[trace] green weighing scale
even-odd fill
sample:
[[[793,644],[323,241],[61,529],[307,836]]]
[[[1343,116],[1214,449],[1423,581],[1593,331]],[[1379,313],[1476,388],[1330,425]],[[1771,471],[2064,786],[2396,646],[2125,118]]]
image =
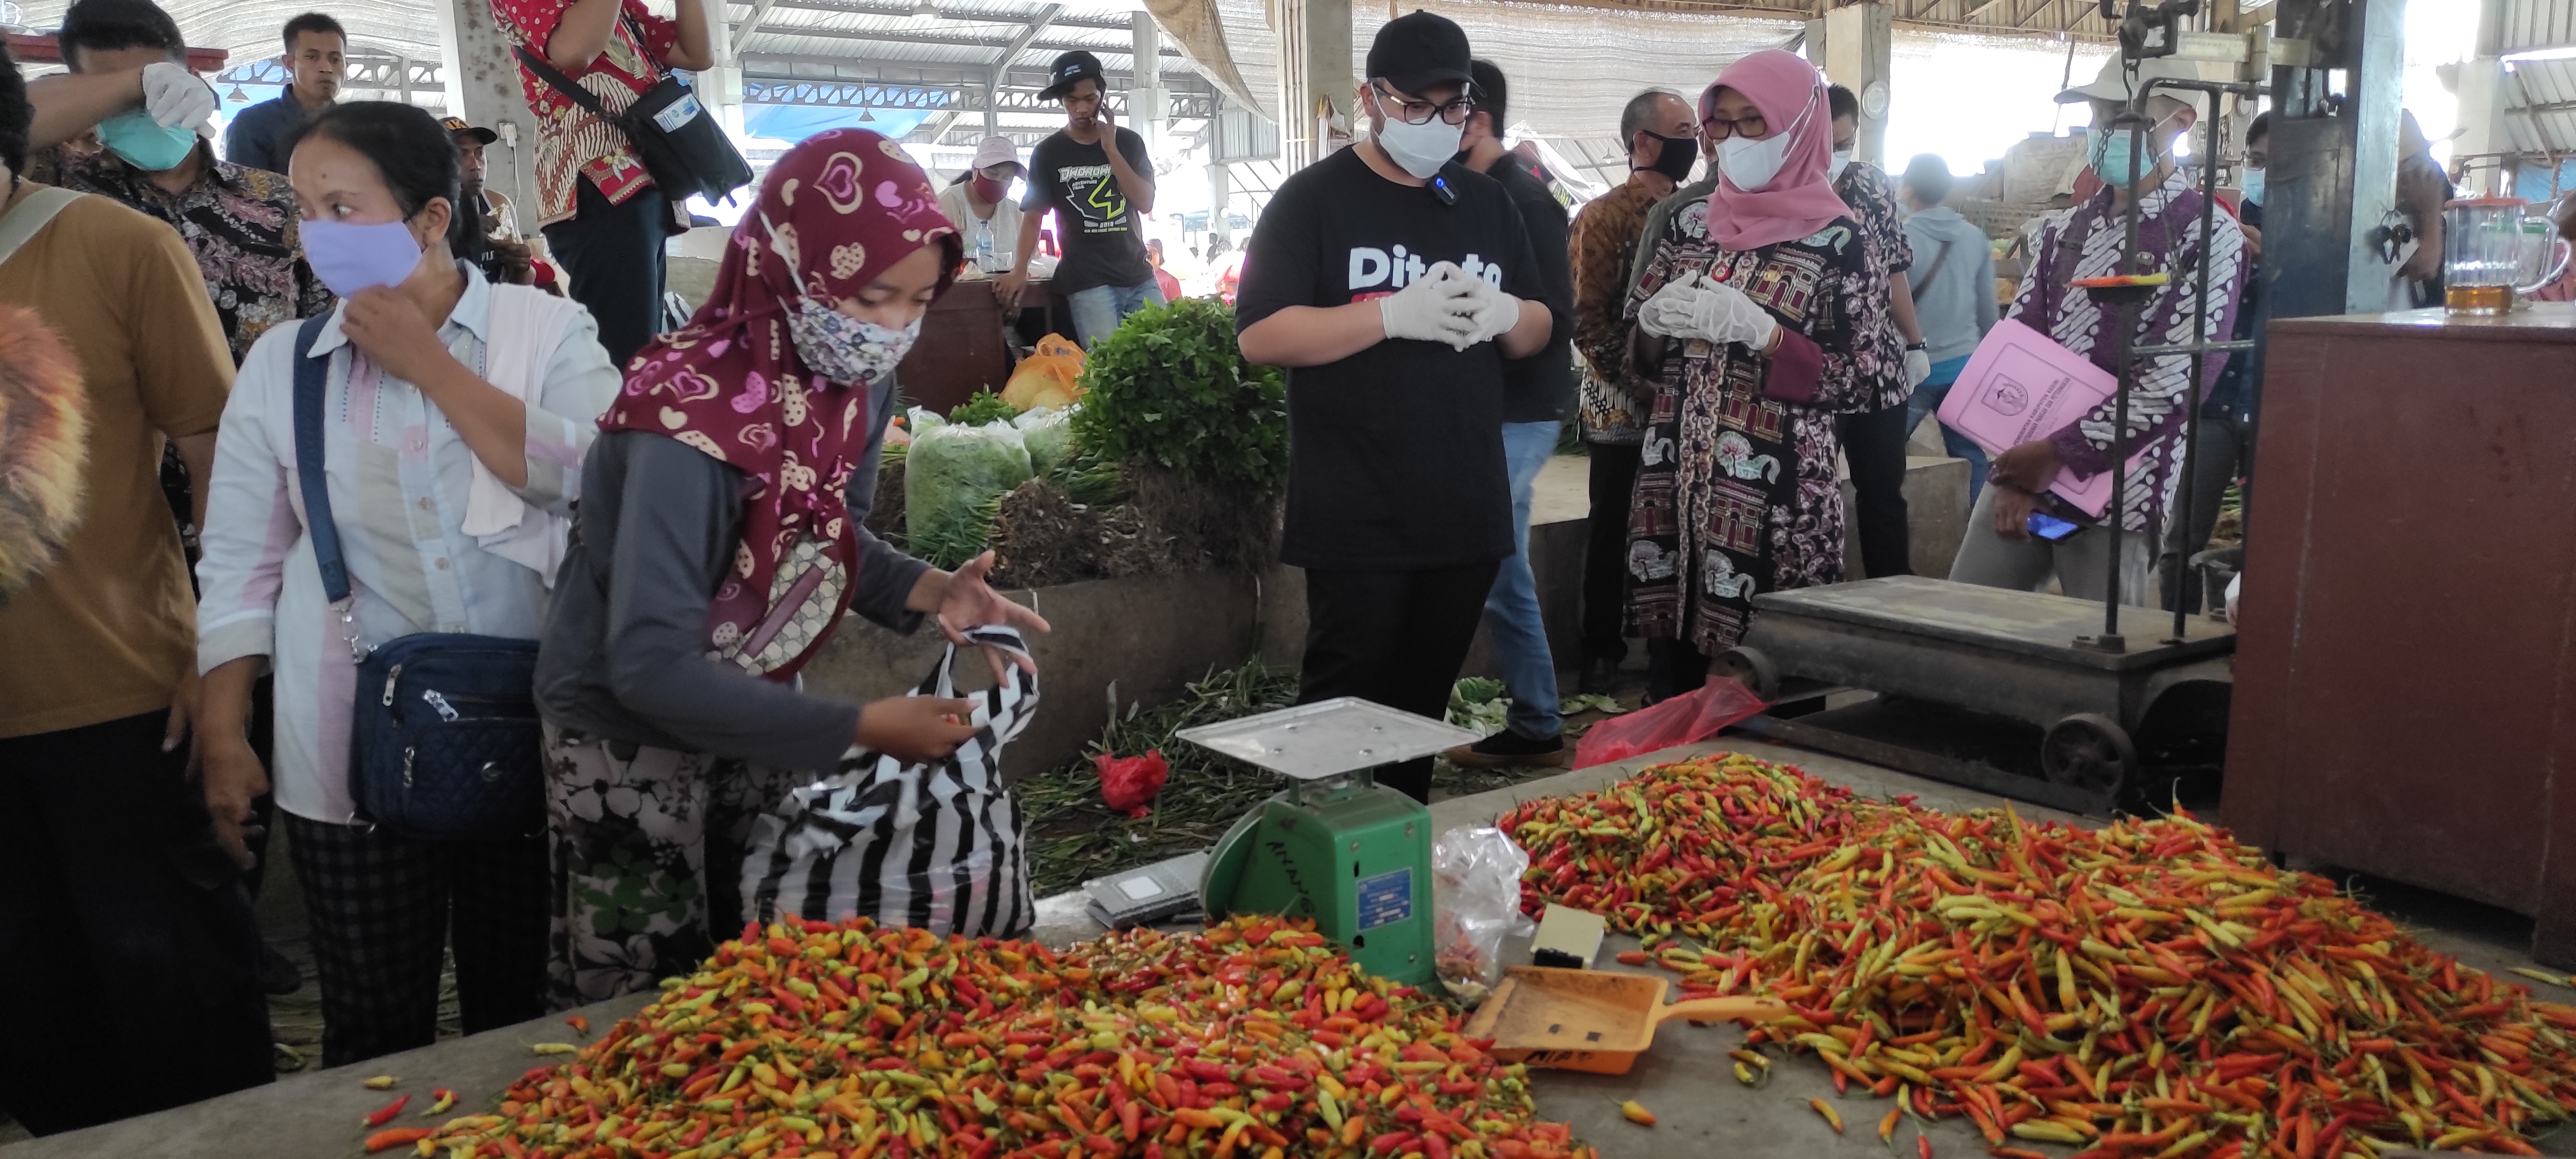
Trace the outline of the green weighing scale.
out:
[[[1374,768],[1439,753],[1478,738],[1470,731],[1356,698],[1339,698],[1179,732],[1178,738],[1288,778],[1290,786],[1245,815],[1214,847],[1199,887],[1203,910],[1211,920],[1232,915],[1272,914],[1313,918],[1319,933],[1347,947],[1351,958],[1372,974],[1417,987],[1434,982],[1432,824],[1428,809],[1403,793],[1374,782]]]

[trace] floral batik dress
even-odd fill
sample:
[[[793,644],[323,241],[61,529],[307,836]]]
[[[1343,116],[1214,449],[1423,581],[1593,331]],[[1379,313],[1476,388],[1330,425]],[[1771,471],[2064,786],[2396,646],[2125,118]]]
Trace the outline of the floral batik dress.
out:
[[[1691,272],[1733,286],[1763,306],[1784,329],[1780,348],[1766,357],[1739,345],[1668,339],[1667,360],[1679,356],[1681,373],[1663,375],[1651,409],[1631,506],[1628,542],[1629,629],[1643,638],[1682,639],[1711,656],[1742,638],[1755,593],[1833,583],[1841,580],[1844,540],[1834,415],[1871,407],[1887,359],[1902,360],[1902,349],[1886,319],[1888,278],[1875,248],[1850,218],[1840,219],[1809,237],[1748,251],[1729,251],[1708,236],[1705,202],[1684,206],[1644,267],[1629,299],[1625,316],[1633,326],[1644,302],[1665,285]]]

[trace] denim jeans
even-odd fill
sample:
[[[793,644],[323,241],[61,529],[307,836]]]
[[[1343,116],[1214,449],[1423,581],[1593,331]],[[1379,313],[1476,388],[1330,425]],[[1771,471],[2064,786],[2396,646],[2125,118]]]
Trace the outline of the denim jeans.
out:
[[[1087,350],[1116,330],[1126,317],[1150,305],[1166,304],[1158,284],[1150,278],[1141,284],[1125,287],[1099,286],[1077,292],[1068,296],[1067,300],[1077,343]]]
[[[1541,740],[1561,734],[1562,724],[1556,675],[1528,557],[1532,499],[1535,479],[1556,449],[1560,424],[1553,422],[1507,423],[1502,426],[1514,512],[1515,554],[1503,562],[1485,603],[1484,617],[1493,634],[1495,650],[1512,703],[1507,718],[1509,730],[1526,738]]]
[[[1940,430],[1945,448],[1951,456],[1965,460],[1969,463],[1969,502],[1972,509],[1981,494],[1988,470],[1988,458],[1984,450],[1971,439],[1941,424]],[[1907,421],[1909,433],[1919,426],[1925,416],[1934,414],[1942,404],[1954,382],[1926,382],[1916,387],[1909,401]]]

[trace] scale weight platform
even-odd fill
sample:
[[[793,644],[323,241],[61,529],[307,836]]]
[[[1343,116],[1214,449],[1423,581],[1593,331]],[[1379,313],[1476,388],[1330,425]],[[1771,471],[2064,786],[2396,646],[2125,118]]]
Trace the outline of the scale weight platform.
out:
[[[1424,986],[1434,981],[1431,819],[1427,808],[1399,791],[1374,783],[1374,768],[1434,754],[1477,739],[1470,731],[1354,698],[1341,698],[1182,731],[1179,738],[1289,778],[1289,786],[1241,818],[1213,849],[1201,885],[1202,908],[1211,920],[1239,913],[1310,917],[1323,935],[1341,944],[1363,969],[1401,984]]]

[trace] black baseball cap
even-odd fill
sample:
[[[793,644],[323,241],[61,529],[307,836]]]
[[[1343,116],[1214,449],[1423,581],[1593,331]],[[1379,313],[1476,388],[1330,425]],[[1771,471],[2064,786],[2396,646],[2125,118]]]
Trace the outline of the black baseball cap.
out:
[[[1052,100],[1061,96],[1080,80],[1091,79],[1098,83],[1102,90],[1106,90],[1105,70],[1099,59],[1088,51],[1075,50],[1060,55],[1050,68],[1050,83],[1038,96],[1043,100]]]
[[[473,125],[461,117],[450,116],[442,119],[441,126],[451,134],[469,134],[482,144],[489,145],[497,141],[497,134],[491,129]]]
[[[1378,30],[1365,61],[1368,78],[1383,79],[1400,92],[1414,95],[1442,83],[1472,84],[1470,41],[1461,27],[1451,20],[1421,9],[1387,22]]]

